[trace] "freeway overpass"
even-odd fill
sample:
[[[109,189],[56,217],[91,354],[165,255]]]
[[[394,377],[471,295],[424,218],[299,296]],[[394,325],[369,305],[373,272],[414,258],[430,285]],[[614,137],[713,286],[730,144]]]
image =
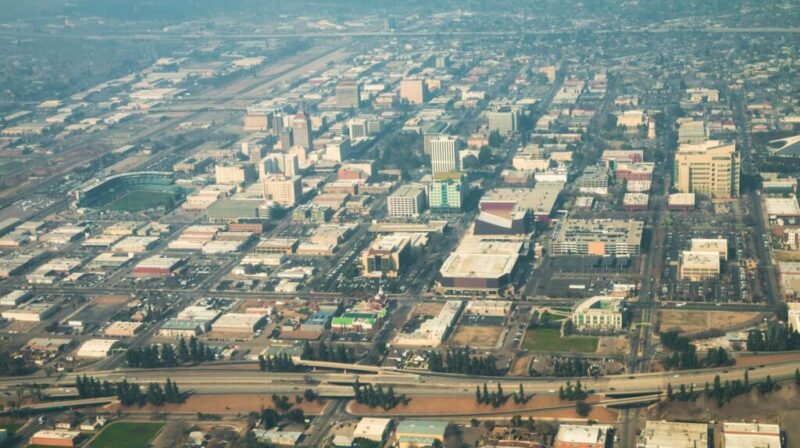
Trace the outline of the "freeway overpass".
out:
[[[299,393],[308,388],[319,390],[324,387],[337,386],[348,386],[357,380],[362,384],[393,386],[397,392],[409,395],[473,395],[476,386],[499,383],[508,390],[514,390],[521,383],[527,392],[553,393],[568,380],[573,382],[580,380],[584,386],[598,393],[623,394],[652,394],[664,391],[669,383],[675,388],[682,384],[702,387],[707,382],[712,383],[718,374],[722,381],[742,379],[746,370],[752,382],[763,380],[769,375],[773,380],[792,379],[795,371],[800,365],[800,352],[789,358],[766,365],[752,366],[735,366],[705,369],[606,376],[595,379],[587,377],[578,378],[482,377],[451,374],[443,374],[420,371],[412,372],[377,372],[343,373],[318,371],[293,373],[263,372],[253,369],[232,369],[231,366],[210,364],[206,366],[169,369],[122,369],[87,373],[96,378],[113,382],[125,380],[142,384],[153,382],[165,382],[168,377],[177,382],[182,390],[191,390],[199,394],[242,393]],[[67,375],[47,377],[43,376],[9,377],[0,379],[0,390],[10,390],[23,385],[39,384],[58,387],[73,386],[77,373]]]

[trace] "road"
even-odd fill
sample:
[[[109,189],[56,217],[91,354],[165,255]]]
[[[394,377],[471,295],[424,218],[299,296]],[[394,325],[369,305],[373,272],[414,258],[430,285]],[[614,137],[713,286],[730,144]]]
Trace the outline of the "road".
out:
[[[411,396],[424,395],[473,395],[476,386],[482,386],[485,382],[501,383],[506,390],[515,390],[521,383],[527,391],[541,393],[553,393],[565,382],[566,378],[530,377],[477,377],[426,372],[388,371],[372,374],[367,373],[303,372],[299,373],[261,372],[256,367],[256,363],[212,363],[204,366],[167,369],[122,369],[91,372],[95,378],[116,382],[124,379],[141,384],[152,382],[165,382],[168,377],[177,382],[182,390],[191,390],[201,394],[240,393],[299,393],[308,388],[322,391],[332,386],[349,386],[357,379],[363,384],[394,386],[397,391]],[[614,375],[597,378],[569,378],[574,382],[578,380],[598,393],[655,393],[665,390],[668,384],[678,388],[680,384],[702,386],[707,382],[712,383],[718,374],[722,381],[743,378],[744,372],[748,370],[751,382],[765,379],[769,375],[773,380],[792,379],[800,361],[800,352],[791,352],[792,359],[759,366],[735,366],[675,372],[660,372]],[[77,372],[48,377],[42,375],[0,378],[0,390],[12,390],[23,385],[37,384],[61,387],[73,386]]]

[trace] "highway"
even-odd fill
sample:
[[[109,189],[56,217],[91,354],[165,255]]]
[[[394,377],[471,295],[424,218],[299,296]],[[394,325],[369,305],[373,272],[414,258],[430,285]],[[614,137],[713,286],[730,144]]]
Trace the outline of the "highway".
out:
[[[718,374],[722,381],[740,379],[748,370],[751,382],[762,380],[769,375],[773,380],[790,379],[800,364],[800,352],[793,352],[796,358],[759,366],[734,366],[718,368],[605,376],[597,379],[590,378],[506,377],[476,377],[461,375],[431,373],[426,371],[395,371],[389,368],[377,373],[344,373],[315,371],[292,373],[258,371],[254,363],[212,363],[205,366],[168,369],[121,369],[91,372],[93,377],[114,382],[125,380],[138,383],[163,382],[170,378],[178,383],[182,390],[203,394],[238,393],[299,393],[308,388],[321,392],[338,390],[330,386],[349,386],[358,379],[359,383],[394,387],[398,392],[410,395],[472,395],[477,385],[500,383],[508,390],[514,390],[521,383],[528,392],[553,393],[568,380],[574,382],[578,380],[599,394],[635,394],[657,393],[665,389],[669,383],[675,388],[682,384],[703,387],[706,382],[712,383]],[[42,375],[0,378],[0,390],[11,390],[24,385],[39,384],[62,388],[73,386],[77,373],[47,377]]]

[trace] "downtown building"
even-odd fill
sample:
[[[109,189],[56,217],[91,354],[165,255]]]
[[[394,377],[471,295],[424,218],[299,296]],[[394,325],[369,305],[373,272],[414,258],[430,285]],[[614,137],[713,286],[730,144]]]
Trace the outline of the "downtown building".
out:
[[[713,140],[698,144],[682,144],[676,153],[673,171],[673,181],[676,189],[682,193],[697,193],[713,198],[725,199],[739,196],[740,188],[740,173],[741,169],[740,156],[734,143],[726,144]]]
[[[428,200],[430,209],[436,212],[450,212],[457,213],[462,211],[466,188],[463,174],[457,171],[436,173],[432,177],[432,179],[429,190],[429,196]]]

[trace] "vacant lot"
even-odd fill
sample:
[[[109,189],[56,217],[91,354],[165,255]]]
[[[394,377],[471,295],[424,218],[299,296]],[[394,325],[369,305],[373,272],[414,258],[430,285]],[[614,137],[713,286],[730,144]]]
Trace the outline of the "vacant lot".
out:
[[[598,338],[594,337],[587,337],[573,336],[561,337],[558,329],[529,329],[525,337],[524,346],[527,350],[539,352],[583,352],[590,353],[597,351],[598,342]]]
[[[127,303],[131,299],[127,296],[121,295],[104,295],[102,296],[97,296],[93,302],[97,305],[119,305]]]
[[[450,339],[451,343],[461,346],[480,347],[494,347],[497,343],[500,336],[503,330],[502,327],[482,326],[459,326],[456,331]]]
[[[421,316],[436,316],[442,309],[444,305],[443,303],[422,303],[417,305],[412,312],[410,317]]]
[[[487,404],[478,404],[474,397],[448,396],[428,396],[412,398],[407,405],[400,405],[387,411],[379,407],[371,409],[366,405],[351,401],[348,406],[348,410],[354,415],[423,417],[432,416],[438,417],[449,416],[480,416],[500,418],[511,415],[518,414],[524,417],[531,416],[535,419],[557,419],[580,418],[575,411],[575,403],[571,401],[561,401],[556,394],[535,394],[530,396],[527,403],[515,404],[512,398],[503,405],[496,408]],[[588,418],[607,423],[615,423],[617,418],[617,412],[601,406],[594,406]],[[586,402],[593,403],[599,400],[600,396],[590,396]]]
[[[140,408],[146,411],[154,411],[194,413],[199,412],[221,414],[231,414],[240,413],[245,414],[261,408],[274,408],[272,394],[230,394],[190,395],[183,404],[170,404],[160,407],[154,407],[150,405]],[[303,410],[306,415],[317,415],[326,404],[326,400],[318,400],[311,402],[303,400],[301,404],[293,406]],[[290,403],[296,403],[295,395],[288,395]]]
[[[146,448],[150,442],[163,426],[163,423],[145,423],[119,422],[112,424],[105,428],[89,446],[89,448]]]
[[[712,311],[708,312],[694,311],[670,310],[659,312],[660,331],[668,331],[673,330],[685,333],[689,333],[703,331],[710,329],[717,329],[725,331],[745,324],[759,317],[759,313],[753,312],[740,312]]]

